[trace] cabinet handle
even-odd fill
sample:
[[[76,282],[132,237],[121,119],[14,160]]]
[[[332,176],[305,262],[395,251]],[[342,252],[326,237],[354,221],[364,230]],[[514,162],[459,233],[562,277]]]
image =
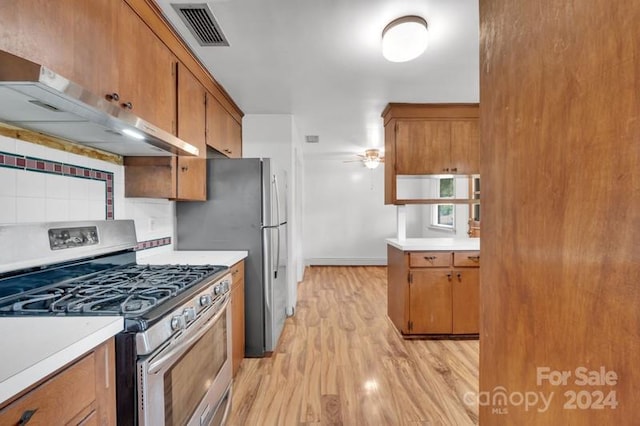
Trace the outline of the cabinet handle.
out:
[[[182,165],[181,170],[184,172],[188,171],[188,166],[183,166]]]
[[[452,168],[451,171],[453,172],[457,172],[457,168]]]
[[[479,262],[480,258],[480,256],[468,256],[468,259],[472,261]]]
[[[126,109],[131,110],[133,109],[133,104],[130,102],[124,102],[126,103],[122,103],[121,106],[122,107]]]
[[[105,98],[109,101],[119,101],[120,98],[119,97],[118,93],[114,92],[113,93],[109,93],[105,95]]]
[[[449,168],[443,168],[443,172],[448,172],[449,170]]]
[[[232,153],[232,151],[228,149],[224,149],[223,151],[230,154]]]
[[[462,276],[462,274],[458,272],[457,275],[458,280],[461,280]]]
[[[424,256],[424,259],[428,261],[432,261],[436,259],[436,256]]]
[[[450,282],[452,279],[452,275],[451,273],[447,273],[447,277]]]
[[[18,424],[19,426],[26,425],[30,420],[37,410],[38,409],[33,409],[35,410],[28,410],[23,413],[19,420]]]

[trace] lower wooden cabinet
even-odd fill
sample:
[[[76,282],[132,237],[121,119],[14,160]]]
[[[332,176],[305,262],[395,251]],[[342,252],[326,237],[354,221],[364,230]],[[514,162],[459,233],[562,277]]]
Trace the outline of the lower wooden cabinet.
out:
[[[51,425],[55,424],[76,425],[114,425],[116,412],[115,395],[115,365],[114,340],[111,339],[36,386],[0,410],[0,425]]]
[[[388,316],[403,335],[436,335],[479,334],[479,252],[473,251],[406,252],[388,245]]]
[[[235,376],[240,367],[242,361],[244,357],[245,349],[245,320],[244,297],[244,261],[240,261],[231,267],[232,279],[231,301],[232,329],[232,358],[233,376]]]

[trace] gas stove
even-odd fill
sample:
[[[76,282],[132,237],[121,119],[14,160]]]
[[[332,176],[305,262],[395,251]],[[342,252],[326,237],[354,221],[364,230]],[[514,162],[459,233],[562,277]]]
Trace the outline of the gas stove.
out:
[[[118,424],[152,425],[161,424],[221,424],[230,406],[231,370],[231,320],[230,299],[231,275],[225,265],[137,265],[134,249],[137,243],[133,221],[113,221],[105,221],[0,225],[0,316],[121,316],[124,320],[124,331],[115,336],[117,414]],[[187,389],[186,393],[174,398],[173,389]]]

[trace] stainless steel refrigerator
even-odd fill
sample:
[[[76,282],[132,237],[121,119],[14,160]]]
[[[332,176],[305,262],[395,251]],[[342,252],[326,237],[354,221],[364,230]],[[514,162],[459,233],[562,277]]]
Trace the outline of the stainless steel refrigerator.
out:
[[[261,357],[275,349],[286,318],[287,277],[286,266],[286,195],[281,187],[277,174],[270,159],[236,159],[215,158],[207,160],[207,202],[176,202],[177,230],[177,248],[181,250],[248,250],[248,257],[245,262],[245,357]]]

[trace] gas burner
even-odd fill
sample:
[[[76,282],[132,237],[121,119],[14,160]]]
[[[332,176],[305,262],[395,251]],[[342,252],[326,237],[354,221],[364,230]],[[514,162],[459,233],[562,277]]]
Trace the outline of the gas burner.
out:
[[[205,278],[209,277],[227,268],[223,266],[205,265],[200,266],[182,265],[145,265],[129,264],[86,275],[73,279],[41,287],[0,299],[0,314],[6,315],[13,314],[43,314],[76,315],[86,314],[107,315],[123,315],[127,317],[139,317],[173,297],[198,284]]]

